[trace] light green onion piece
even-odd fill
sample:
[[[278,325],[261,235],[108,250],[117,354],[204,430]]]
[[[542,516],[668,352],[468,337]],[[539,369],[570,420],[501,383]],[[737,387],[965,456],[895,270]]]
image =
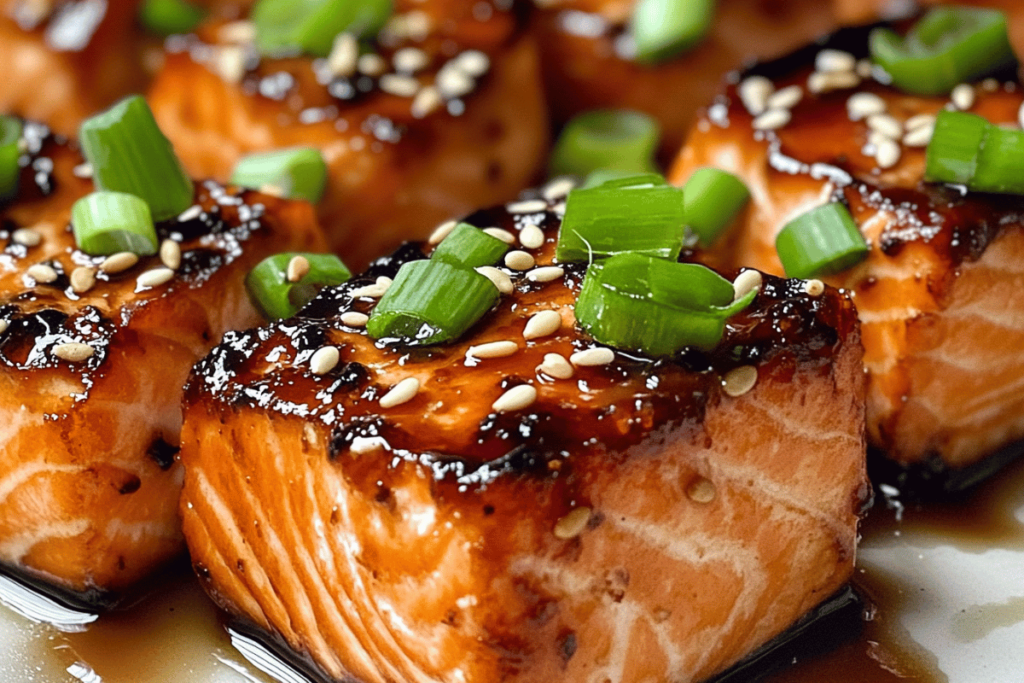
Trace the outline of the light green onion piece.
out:
[[[657,171],[652,157],[657,147],[660,133],[658,123],[650,116],[641,112],[629,110],[592,110],[576,116],[565,125],[553,150],[550,161],[550,171],[553,176],[565,174],[583,176],[599,169],[640,173]]]
[[[206,10],[186,0],[144,0],[139,9],[139,19],[144,27],[151,32],[163,36],[188,33],[194,30],[206,15]]]
[[[675,260],[680,253],[685,232],[683,190],[670,186],[610,186],[606,184],[594,188],[573,190],[568,197],[565,215],[560,229],[556,252],[557,261],[585,261],[625,252],[636,252],[667,259]]]
[[[335,37],[341,32],[349,32],[361,36],[371,35],[377,32],[392,13],[392,0],[259,0],[252,10],[251,19],[256,29],[256,44],[262,53],[272,55],[302,53],[325,58],[331,51]]]
[[[508,245],[501,240],[494,237],[471,225],[464,223],[459,223],[438,245],[431,255],[431,259],[445,262],[451,265],[472,268],[495,264],[508,250]]]
[[[1024,194],[1024,138],[1024,131],[1006,129],[994,125],[989,127],[987,134],[979,152],[976,171],[968,186],[972,190],[986,192],[1010,194]]]
[[[292,199],[303,199],[315,204],[322,198],[327,178],[327,167],[320,152],[313,148],[290,148],[248,155],[239,160],[232,173],[231,180],[233,184],[256,189],[266,189],[273,188],[275,194]]]
[[[964,184],[970,183],[976,172],[981,148],[990,126],[984,118],[973,114],[944,110],[939,112],[932,137],[926,149],[926,157],[925,180]]]
[[[22,120],[12,116],[0,115],[0,202],[12,198],[16,195],[19,187],[20,171],[19,158],[21,154],[19,143],[23,130]]]
[[[341,284],[351,278],[351,273],[337,256],[326,254],[304,253],[283,253],[266,258],[250,271],[245,280],[246,288],[255,307],[269,320],[289,318],[293,316],[325,287]],[[288,279],[289,266],[296,257],[305,259],[309,270],[294,283]]]
[[[684,213],[687,225],[698,238],[698,244],[705,247],[710,246],[743,208],[749,198],[749,191],[744,183],[735,175],[716,168],[700,168],[694,172],[684,186]]]
[[[499,293],[495,285],[487,278],[474,270],[429,259],[409,262],[401,267],[393,282],[374,309],[367,323],[367,332],[376,339],[397,338],[414,345],[430,345],[456,339],[480,319],[498,301]]]
[[[72,229],[79,250],[91,255],[108,255],[126,251],[142,256],[155,254],[158,250],[158,239],[148,204],[139,197],[125,193],[105,191],[91,193],[77,200],[72,207],[71,216]]]
[[[634,9],[630,30],[636,46],[636,61],[649,64],[665,61],[695,46],[709,31],[713,22],[716,4],[715,0],[639,0]]]
[[[84,155],[92,166],[94,183],[98,189],[132,194],[146,201],[154,220],[161,221],[177,215],[193,204],[193,183],[182,167],[170,143],[157,126],[149,107],[143,97],[135,95],[122,100],[106,111],[84,121],[80,127],[79,138]]]
[[[831,203],[816,208],[787,223],[776,238],[776,250],[787,276],[795,278],[807,278],[835,274],[850,268],[866,258],[869,248],[845,204]]]

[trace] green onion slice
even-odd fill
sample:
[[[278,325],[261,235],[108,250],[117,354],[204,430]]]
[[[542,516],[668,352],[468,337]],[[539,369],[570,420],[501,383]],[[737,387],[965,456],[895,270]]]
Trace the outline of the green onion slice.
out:
[[[612,182],[594,188],[573,190],[569,195],[556,249],[556,258],[562,262],[591,260],[625,252],[636,252],[672,260],[678,258],[685,232],[683,190],[667,185],[617,186]]]
[[[665,61],[693,47],[702,40],[712,26],[716,4],[715,0],[640,0],[635,7],[630,28],[636,47],[635,61],[648,64]]]
[[[438,245],[431,255],[431,259],[466,268],[472,268],[494,264],[508,251],[508,245],[501,240],[494,237],[471,225],[464,223],[459,223]]]
[[[1002,128],[991,124],[979,152],[976,171],[968,186],[972,190],[997,193],[1024,194],[1024,131]]]
[[[19,159],[21,155],[19,144],[23,130],[23,124],[20,119],[12,116],[0,115],[0,202],[12,198],[17,194],[20,176],[20,170]]]
[[[176,216],[193,203],[193,184],[174,152],[170,142],[159,129],[143,96],[135,95],[124,99],[107,110],[84,121],[80,128],[79,137],[83,152],[93,169],[93,180],[98,189],[132,194],[146,201],[154,220],[161,221]]]
[[[1007,33],[1007,22],[1004,13],[998,10],[966,7],[941,7],[930,10],[902,39],[889,28],[874,29],[868,38],[872,59],[890,75],[895,86],[909,93],[921,95],[946,95],[958,83],[973,80],[1014,63],[1015,59]]]
[[[584,176],[598,169],[643,173],[656,171],[653,156],[658,144],[660,134],[658,122],[645,113],[629,110],[592,110],[576,116],[565,125],[557,141],[551,156],[550,169],[552,175],[566,174]]]
[[[335,37],[346,30],[359,36],[373,35],[382,27],[392,12],[392,0],[259,0],[252,10],[251,19],[256,29],[256,43],[261,52],[272,55],[303,53],[325,58],[331,51]]]
[[[274,194],[292,199],[303,199],[315,204],[322,198],[327,178],[327,167],[319,150],[312,148],[290,148],[254,154],[244,157],[238,161],[231,175],[231,182],[237,185],[258,189],[273,188]]]
[[[376,339],[398,338],[412,344],[427,345],[440,343],[458,338],[484,315],[499,299],[499,291],[489,279],[474,270],[429,259],[406,263],[399,270],[392,284],[374,309],[367,323],[367,332]]]
[[[325,287],[341,284],[351,278],[351,273],[338,257],[328,254],[302,253],[282,253],[264,259],[246,275],[245,285],[251,300],[258,310],[269,320],[292,317]],[[288,279],[289,266],[296,257],[304,259],[308,264],[308,271],[294,283]]]
[[[831,203],[816,208],[787,223],[776,238],[776,249],[787,277],[806,278],[839,273],[851,267],[866,258],[869,248],[845,204]]]
[[[149,207],[143,199],[131,194],[107,191],[92,192],[77,200],[72,207],[71,216],[72,228],[79,250],[91,255],[108,255],[125,251],[141,255],[154,255],[158,249],[158,239]]]
[[[698,244],[705,247],[710,246],[743,208],[749,198],[749,190],[739,178],[732,174],[716,168],[700,168],[694,172],[684,186],[684,213],[687,225],[698,238]]]
[[[938,113],[932,138],[926,149],[925,180],[965,184],[970,183],[976,172],[981,148],[991,124],[981,117],[970,113],[943,110]]]
[[[188,33],[194,30],[207,14],[205,10],[186,0],[144,0],[139,9],[139,20],[146,29],[153,33],[163,36]]]

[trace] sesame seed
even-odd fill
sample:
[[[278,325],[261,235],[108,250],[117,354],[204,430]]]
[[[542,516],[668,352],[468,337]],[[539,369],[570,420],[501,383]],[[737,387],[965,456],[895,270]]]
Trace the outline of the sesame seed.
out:
[[[895,141],[886,139],[879,141],[876,145],[876,149],[875,158],[878,166],[883,169],[889,169],[897,164],[901,156],[901,146]]]
[[[805,282],[804,286],[804,290],[808,295],[816,297],[821,295],[825,290],[825,285],[821,280],[815,279],[810,279]]]
[[[770,109],[756,117],[752,122],[752,127],[756,130],[776,130],[784,126],[790,122],[792,115],[788,109]]]
[[[217,51],[215,61],[215,69],[218,75],[227,83],[240,83],[245,74],[246,70],[246,54],[244,49],[238,46],[229,46],[221,46]]]
[[[486,73],[490,68],[490,58],[484,53],[477,50],[466,50],[458,55],[455,60],[460,69],[471,76],[475,77],[479,77]]]
[[[483,232],[498,239],[507,244],[514,244],[516,240],[515,236],[510,232],[501,228],[493,227],[483,228]]]
[[[180,244],[174,240],[170,239],[166,239],[161,242],[159,253],[161,262],[167,267],[173,270],[177,270],[180,266],[182,257]]]
[[[984,90],[988,92],[995,92],[999,87],[999,80],[990,77],[983,80],[981,85]]]
[[[392,63],[395,69],[399,71],[411,74],[421,70],[427,66],[429,59],[427,55],[423,50],[413,47],[408,47],[397,50],[392,57]]]
[[[614,353],[610,348],[604,347],[595,347],[576,352],[571,355],[569,359],[570,363],[576,367],[601,366],[609,364],[614,360]]]
[[[870,78],[873,73],[873,62],[869,59],[865,58],[858,61],[855,68],[855,71],[857,75],[864,79]]]
[[[566,540],[574,538],[581,534],[585,529],[591,518],[591,509],[588,507],[578,507],[557,521],[554,527],[553,533],[558,539]]]
[[[369,298],[380,298],[386,293],[392,282],[390,278],[381,276],[377,278],[376,282],[372,285],[368,285],[352,290],[351,295],[354,298],[366,297]]]
[[[902,145],[909,147],[926,147],[931,140],[934,130],[934,123],[926,125],[919,126],[908,131],[902,139]]]
[[[309,363],[310,371],[317,375],[323,375],[335,368],[340,360],[340,352],[338,348],[333,346],[324,346],[317,350],[311,357]]]
[[[976,99],[976,94],[973,86],[966,83],[962,83],[955,86],[951,91],[950,98],[955,107],[961,111],[965,111],[972,108]]]
[[[379,54],[373,53],[369,53],[361,55],[357,59],[357,70],[361,73],[368,76],[375,77],[382,75],[387,69],[387,65],[385,61]]]
[[[572,177],[561,177],[552,180],[542,188],[541,194],[547,201],[554,201],[566,197],[571,190],[575,188],[576,182]]]
[[[520,243],[526,248],[535,249],[540,247],[544,244],[545,238],[543,230],[535,225],[531,224],[522,228],[519,234]]]
[[[532,268],[535,264],[535,259],[530,253],[520,250],[513,250],[506,254],[504,260],[505,266],[513,270],[524,271]]]
[[[767,100],[774,90],[774,84],[764,76],[752,76],[743,80],[736,89],[741,101],[749,113],[754,116],[762,114],[767,108]]]
[[[87,162],[83,162],[83,163],[76,165],[72,170],[73,175],[78,178],[87,179],[93,177],[93,168],[91,164]]]
[[[8,328],[9,326],[9,321],[5,320],[0,320],[0,334],[4,333]]]
[[[698,476],[686,487],[686,494],[692,501],[703,504],[709,503],[715,499],[716,491],[714,484],[706,478]]]
[[[911,131],[921,127],[934,126],[937,117],[933,114],[923,113],[913,116],[905,121],[904,126],[907,131]]]
[[[815,71],[808,77],[807,88],[813,93],[820,94],[836,90],[852,88],[860,84],[861,78],[855,73],[851,71],[825,72]]]
[[[483,266],[475,268],[477,272],[491,280],[497,288],[503,294],[510,294],[513,290],[513,286],[510,277],[498,268],[491,266]]]
[[[266,195],[279,198],[285,198],[285,190],[281,186],[269,183],[265,183],[258,188],[259,192]]]
[[[419,82],[413,77],[399,74],[389,73],[380,77],[379,84],[380,89],[386,93],[400,97],[413,97],[419,89]]]
[[[549,353],[544,356],[542,363],[537,367],[537,371],[556,379],[568,379],[572,377],[574,373],[573,367],[565,357],[556,353]]]
[[[741,299],[752,291],[758,291],[762,285],[763,279],[762,274],[756,270],[748,269],[740,273],[733,282],[734,296],[734,301]]]
[[[254,42],[256,37],[256,31],[255,26],[251,21],[239,20],[225,23],[220,26],[217,31],[218,39],[222,42],[236,44],[249,44]]]
[[[177,220],[180,222],[186,222],[194,220],[200,217],[203,211],[202,206],[198,205],[193,205],[188,208],[178,215]]]
[[[727,395],[734,397],[738,397],[747,393],[753,388],[756,383],[758,376],[757,368],[749,365],[745,365],[733,369],[727,372],[723,378],[722,382],[723,390]]]
[[[567,207],[567,202],[562,201],[552,207],[551,211],[558,215],[560,217],[564,217],[565,212]]]
[[[20,228],[15,230],[11,234],[11,239],[14,243],[28,247],[34,247],[39,245],[42,240],[40,233],[33,229],[29,228]]]
[[[366,325],[369,316],[363,313],[354,311],[349,311],[341,315],[340,320],[345,326],[360,328]]]
[[[135,254],[131,252],[119,252],[106,258],[99,266],[99,270],[108,274],[115,274],[123,272],[133,267],[138,263],[139,257]]]
[[[416,396],[420,388],[420,382],[417,378],[409,377],[402,380],[388,391],[380,400],[379,404],[381,408],[390,408],[407,402]]]
[[[302,280],[310,272],[310,264],[307,258],[301,255],[295,255],[289,261],[286,268],[286,278],[287,282],[296,283]]]
[[[505,208],[509,213],[516,214],[522,214],[543,212],[547,210],[547,201],[535,199],[533,200],[524,200],[507,204]]]
[[[506,412],[513,412],[527,408],[535,402],[537,398],[537,389],[530,385],[524,384],[512,388],[502,394],[491,406],[492,410],[499,413]]]
[[[803,97],[803,89],[798,85],[790,85],[775,92],[767,98],[766,105],[768,109],[790,109],[796,105]]]
[[[58,344],[53,347],[51,352],[55,356],[63,360],[71,362],[79,362],[85,360],[93,355],[96,350],[88,344],[71,342]]]
[[[438,71],[435,81],[435,85],[445,99],[460,97],[467,94],[475,88],[475,81],[471,76],[460,69],[455,62],[450,61]]]
[[[352,33],[342,32],[337,35],[333,41],[332,48],[327,58],[327,68],[331,74],[341,77],[349,77],[355,74],[359,57],[358,53],[359,49],[357,39]]]
[[[26,270],[26,274],[38,283],[44,284],[48,284],[57,280],[58,276],[57,272],[53,267],[43,264],[34,264]]]
[[[428,244],[435,245],[439,243],[452,232],[458,223],[454,220],[449,220],[438,226],[432,233],[428,239]]]
[[[885,114],[875,114],[868,116],[866,123],[870,129],[892,139],[899,139],[903,133],[903,127],[901,123],[891,115]]]
[[[137,291],[160,286],[170,281],[174,277],[175,273],[172,269],[165,267],[160,267],[145,271],[137,277]]]
[[[857,92],[849,97],[846,104],[849,120],[856,121],[862,119],[874,114],[880,114],[886,111],[887,106],[885,101],[881,97],[876,94],[868,92]]]
[[[437,88],[433,86],[425,86],[419,90],[416,94],[411,105],[411,112],[414,118],[423,118],[439,109],[444,102]]]
[[[538,283],[546,283],[563,277],[564,271],[563,267],[553,266],[545,266],[533,269],[526,274],[527,280]]]
[[[466,353],[467,358],[471,357],[481,359],[497,358],[510,356],[517,352],[519,348],[515,341],[505,340],[503,341],[495,341],[473,346],[468,349]]]
[[[85,266],[81,266],[74,269],[70,275],[70,283],[73,291],[80,294],[88,291],[94,286],[96,281],[95,272],[93,268]]]
[[[847,52],[833,49],[823,49],[817,53],[815,60],[815,70],[822,72],[852,72],[856,67],[857,60],[853,55]]]
[[[558,311],[550,310],[546,310],[534,314],[527,322],[523,331],[523,337],[528,340],[536,339],[548,336],[555,333],[561,327],[562,321],[561,315]]]

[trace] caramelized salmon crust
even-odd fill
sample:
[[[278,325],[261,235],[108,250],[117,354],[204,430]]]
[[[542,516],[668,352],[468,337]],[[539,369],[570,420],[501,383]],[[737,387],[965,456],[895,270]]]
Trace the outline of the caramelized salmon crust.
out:
[[[965,468],[1024,435],[1024,310],[1015,294],[1024,284],[1024,198],[988,195],[923,181],[925,150],[937,111],[953,105],[948,97],[916,97],[875,82],[865,69],[831,76],[813,69],[822,49],[836,49],[855,58],[865,57],[867,28],[838,32],[829,40],[737,75],[697,123],[669,175],[673,183],[683,183],[698,166],[715,166],[736,173],[750,188],[752,201],[736,225],[702,258],[723,267],[748,266],[779,274],[783,270],[774,248],[776,235],[789,220],[821,204],[836,201],[846,204],[871,248],[866,261],[825,281],[851,292],[861,319],[869,381],[867,414],[869,439],[898,463],[913,464],[937,459],[945,468]],[[1018,81],[992,79],[968,87],[958,101],[993,123],[1019,127],[1018,115],[1024,96]],[[754,115],[739,95],[756,77],[765,77],[773,92],[796,94],[793,105]]]
[[[573,305],[584,271],[578,264],[551,269],[560,198],[549,187],[546,200],[475,213],[470,224],[505,228],[539,265],[523,272],[504,268],[515,286],[465,337],[444,347],[413,347],[373,341],[361,321],[402,263],[425,255],[412,243],[346,285],[325,291],[295,318],[229,336],[196,367],[187,384],[181,458],[186,470],[182,509],[185,533],[201,583],[222,608],[281,642],[330,681],[697,681],[720,671],[777,634],[847,581],[854,565],[858,515],[869,494],[864,468],[862,353],[855,313],[849,298],[831,289],[813,297],[801,281],[767,277],[752,307],[730,320],[722,343],[709,354],[693,350],[656,360],[600,347],[574,324]],[[313,354],[327,345],[339,350],[338,364],[311,368]],[[525,331],[529,320],[553,310],[548,329]],[[513,341],[503,356],[478,348],[493,341]]]
[[[168,42],[166,60],[148,96],[160,126],[179,150],[186,166],[195,176],[227,179],[240,156],[279,147],[314,146],[321,150],[329,168],[328,188],[317,208],[332,248],[356,271],[408,239],[423,239],[437,223],[473,209],[513,198],[543,165],[549,136],[535,47],[516,11],[500,0],[409,0],[396,3],[395,13],[373,43],[374,54],[344,60],[341,47],[327,59],[259,57],[242,22],[211,22],[190,39]]]
[[[228,330],[254,324],[258,318],[241,284],[245,272],[261,259],[280,250],[324,248],[310,205],[285,201],[208,182],[197,186],[194,205],[177,218],[156,224],[163,243],[162,256],[107,260],[78,251],[69,226],[70,205],[93,188],[83,171],[78,152],[50,136],[43,127],[27,123],[25,137],[28,146],[18,196],[0,210],[0,397],[0,566],[89,600],[111,598],[184,548],[177,508],[182,472],[173,459],[179,443],[181,389],[192,365]]]

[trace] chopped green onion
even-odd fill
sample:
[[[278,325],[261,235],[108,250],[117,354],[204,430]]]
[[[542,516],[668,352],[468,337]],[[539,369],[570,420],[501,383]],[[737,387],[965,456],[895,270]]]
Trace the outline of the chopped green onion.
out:
[[[925,180],[968,184],[975,174],[982,144],[991,125],[983,118],[973,114],[944,110],[939,112],[932,137],[926,149],[926,157]]]
[[[472,268],[494,264],[508,251],[508,244],[484,232],[480,229],[465,223],[459,223],[438,245],[431,255],[431,259],[442,261],[451,265]]]
[[[713,22],[716,4],[715,0],[639,0],[634,9],[630,30],[636,46],[636,62],[649,64],[665,61],[695,46],[708,32]]]
[[[22,121],[16,117],[0,115],[0,201],[10,199],[17,194],[20,176],[20,170],[19,159],[21,155],[19,144],[23,129]]]
[[[327,167],[320,152],[313,148],[290,148],[254,154],[244,157],[238,161],[231,175],[231,182],[237,185],[258,189],[272,189],[276,195],[293,199],[303,199],[315,204],[321,199],[326,184],[327,174]]]
[[[590,260],[624,252],[636,252],[667,259],[675,260],[680,253],[685,232],[682,189],[670,186],[617,186],[607,184],[593,188],[572,190],[569,195],[556,250],[556,258],[561,262]]]
[[[188,33],[194,30],[207,14],[205,10],[186,0],[144,0],[139,9],[139,19],[144,27],[151,32],[163,36]]]
[[[143,199],[131,194],[107,191],[89,193],[75,202],[71,212],[72,229],[79,250],[91,255],[108,255],[126,251],[139,255],[152,255],[158,251],[158,240],[149,207]]]
[[[599,169],[637,173],[653,172],[657,169],[652,159],[659,140],[659,125],[652,117],[641,112],[629,110],[592,110],[576,116],[565,125],[551,154],[550,169],[552,175],[569,174],[583,176]]]
[[[331,51],[335,38],[339,33],[348,32],[361,36],[375,34],[392,13],[392,0],[259,0],[252,10],[251,19],[256,29],[256,46],[265,54],[276,55],[300,52],[325,58]]]
[[[979,153],[976,172],[967,185],[971,190],[1007,194],[1024,194],[1024,131],[1003,128],[992,125],[989,129]]]
[[[891,76],[894,85],[907,92],[920,95],[946,95],[956,84],[973,80],[1014,63],[1015,57],[1008,38],[1006,17],[1000,10],[964,7],[939,7],[932,10],[914,25],[904,39],[888,28],[873,29],[868,40],[873,60]]]
[[[576,320],[598,341],[619,348],[636,351],[653,356],[672,355],[687,345],[709,350],[720,342],[727,319],[750,304],[757,292],[753,291],[735,302],[731,283],[704,266],[669,262],[636,254],[621,254],[589,266],[575,309]]]
[[[640,176],[634,171],[630,171],[610,169],[598,169],[588,174],[578,189],[587,189],[611,183],[616,181],[632,179]],[[654,176],[659,174],[640,174],[644,176]],[[661,184],[666,184],[663,179]]]
[[[283,253],[266,258],[250,271],[245,280],[246,288],[254,305],[269,320],[292,317],[325,287],[340,284],[350,279],[351,273],[337,256],[326,254],[302,253]],[[304,259],[309,269],[296,281],[289,281],[289,266],[297,258]]]
[[[90,118],[82,123],[79,134],[82,149],[93,170],[93,179],[97,189],[129,193],[142,198],[149,206],[153,219],[157,221],[165,220],[177,215],[192,204],[194,190],[192,181],[182,167],[170,143],[157,126],[149,107],[143,97],[135,95],[122,100],[106,111]]]
[[[609,169],[602,169],[589,175],[588,180],[592,178],[602,180],[592,186],[601,186],[605,188],[640,188],[660,186],[664,186],[668,184],[663,176],[658,173],[644,173],[613,171]]]
[[[797,278],[807,278],[838,273],[851,267],[866,258],[869,248],[845,204],[831,203],[816,208],[787,223],[776,238],[776,250],[787,276]]]
[[[749,198],[749,191],[744,183],[735,175],[716,168],[700,168],[694,172],[684,186],[684,213],[687,224],[697,237],[701,246],[710,246],[743,208]]]
[[[413,344],[426,345],[439,343],[458,338],[487,312],[500,297],[496,287],[488,278],[473,270],[430,259],[408,262],[401,267],[390,287],[374,309],[367,323],[367,332],[376,339],[399,338]]]

